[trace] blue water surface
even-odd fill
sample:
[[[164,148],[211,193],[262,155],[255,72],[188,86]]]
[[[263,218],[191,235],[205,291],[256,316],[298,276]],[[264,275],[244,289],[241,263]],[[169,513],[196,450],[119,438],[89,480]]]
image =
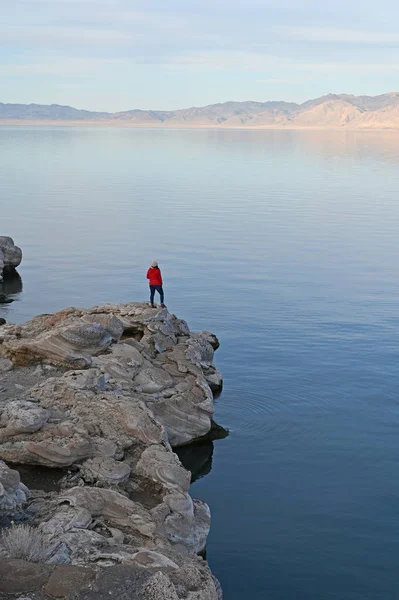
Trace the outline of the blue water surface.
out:
[[[231,431],[228,438],[197,449],[198,473],[191,493],[208,502],[213,514],[207,556],[214,573],[220,578],[227,600],[387,600],[399,598],[399,234],[399,137],[396,133],[334,132],[163,130],[4,127],[0,129],[0,235],[11,235],[25,253],[19,272],[24,291],[8,290],[17,301],[0,309],[0,316],[16,323],[72,305],[88,307],[99,303],[137,301],[148,298],[145,273],[151,260],[158,259],[165,279],[166,302],[170,310],[188,321],[192,329],[214,330],[222,342],[215,359],[225,378],[224,392],[217,403],[216,420]]]

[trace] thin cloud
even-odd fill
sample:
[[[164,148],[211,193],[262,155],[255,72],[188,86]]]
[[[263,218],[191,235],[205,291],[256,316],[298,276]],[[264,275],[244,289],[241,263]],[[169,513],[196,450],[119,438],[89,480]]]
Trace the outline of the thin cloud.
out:
[[[27,63],[20,63],[0,64],[0,75],[5,76],[43,76],[70,77],[77,78],[84,76],[92,75],[96,72],[109,68],[113,69],[117,67],[125,66],[126,61],[117,59],[83,59],[72,58],[68,59],[64,58],[51,62],[47,58],[43,57],[42,59],[38,58],[34,61]]]
[[[78,44],[83,46],[102,45],[125,45],[134,43],[141,39],[142,35],[136,33],[134,34],[116,29],[73,27],[41,27],[33,26],[31,27],[18,27],[8,28],[2,32],[2,42],[27,43],[37,43],[40,45],[69,43]]]
[[[265,70],[278,72],[278,75],[260,79],[258,81],[273,83],[281,82],[292,78],[284,74],[290,71],[317,71],[321,73],[328,71],[335,71],[361,73],[397,72],[399,68],[399,56],[392,56],[391,62],[365,63],[348,61],[342,62],[331,62],[327,61],[317,62],[305,62],[275,55],[250,52],[206,52],[183,56],[170,56],[164,58],[164,65],[167,69],[177,71],[188,71],[195,69],[214,71],[225,71],[229,70],[240,71],[260,71]]]
[[[324,63],[298,63],[295,68],[304,70],[325,72],[326,71],[333,71],[357,74],[367,74],[371,73],[375,74],[388,73],[395,73],[399,71],[399,61],[391,63],[352,63],[348,62]]]
[[[279,77],[273,77],[261,79],[256,80],[256,83],[263,84],[301,84],[305,81],[309,81],[313,79],[313,77],[307,76],[302,76],[300,77],[285,77],[287,78]]]
[[[247,71],[263,69],[274,65],[279,59],[271,55],[246,52],[204,52],[182,56],[173,56],[165,57],[164,65],[170,69],[181,70],[195,68],[203,70],[215,71],[234,70],[242,70]]]
[[[274,30],[284,37],[294,40],[303,41],[342,43],[379,45],[390,44],[399,44],[399,33],[394,32],[372,31],[352,29],[323,27],[279,27]]]

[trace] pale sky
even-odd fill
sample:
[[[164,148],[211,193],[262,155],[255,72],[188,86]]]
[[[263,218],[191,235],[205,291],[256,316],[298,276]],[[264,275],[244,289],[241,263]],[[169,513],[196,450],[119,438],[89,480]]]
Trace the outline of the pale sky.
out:
[[[283,100],[300,102],[331,92],[375,95],[399,89],[399,0],[370,1],[326,0],[147,0],[0,0],[0,102],[23,103],[66,104],[91,110],[172,109],[203,105],[230,100]]]

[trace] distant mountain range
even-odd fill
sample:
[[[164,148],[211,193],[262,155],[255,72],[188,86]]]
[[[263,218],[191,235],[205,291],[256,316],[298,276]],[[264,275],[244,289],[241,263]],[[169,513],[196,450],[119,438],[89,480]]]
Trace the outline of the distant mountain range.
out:
[[[223,103],[172,111],[144,110],[131,110],[117,113],[97,112],[76,109],[69,106],[26,104],[0,104],[0,125],[15,124],[60,124],[111,125],[137,127],[202,128],[309,129],[334,129],[338,128],[351,129],[399,129],[399,93],[390,93],[377,96],[356,96],[345,94],[331,94],[299,104],[281,101],[259,102],[248,101]]]

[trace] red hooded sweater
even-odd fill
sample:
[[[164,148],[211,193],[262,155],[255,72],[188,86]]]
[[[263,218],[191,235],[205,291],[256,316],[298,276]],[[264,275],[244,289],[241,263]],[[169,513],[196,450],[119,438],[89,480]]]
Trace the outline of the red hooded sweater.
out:
[[[162,286],[163,282],[162,281],[162,277],[160,269],[157,267],[150,267],[147,272],[147,279],[149,279],[149,285],[152,286],[152,285],[157,286]]]

